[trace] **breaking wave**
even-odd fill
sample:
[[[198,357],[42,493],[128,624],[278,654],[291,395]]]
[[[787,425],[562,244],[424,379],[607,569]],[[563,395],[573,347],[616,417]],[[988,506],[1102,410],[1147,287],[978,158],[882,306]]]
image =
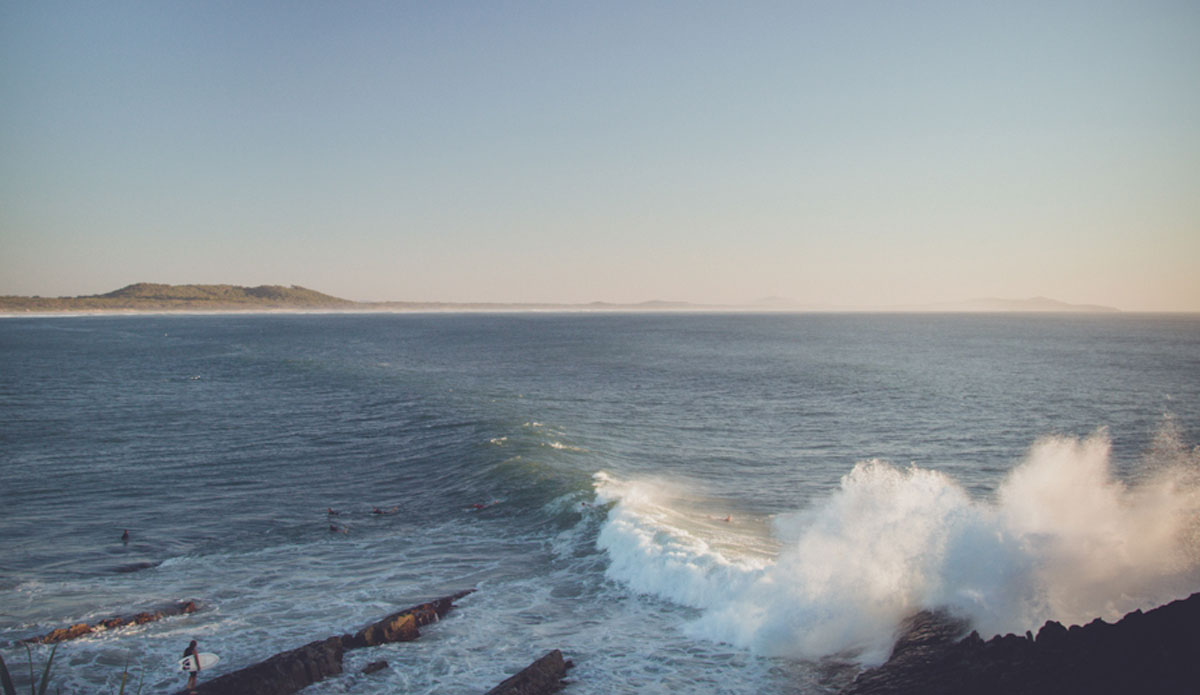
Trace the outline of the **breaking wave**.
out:
[[[748,530],[725,527],[689,510],[676,486],[666,481],[621,481],[600,472],[595,479],[598,501],[613,504],[597,542],[610,558],[607,576],[641,592],[700,609],[701,615],[686,628],[693,636],[740,646],[761,654],[814,659],[829,655],[851,655],[868,665],[885,660],[901,620],[920,609],[945,608],[969,620],[984,636],[1035,629],[1048,619],[1075,625],[1099,617],[1112,620],[1131,610],[1155,606],[1200,589],[1200,449],[1187,449],[1169,419],[1143,462],[1135,483],[1125,483],[1112,476],[1109,433],[1103,429],[1088,437],[1050,436],[1038,440],[988,499],[976,499],[947,474],[914,466],[900,468],[879,460],[860,462],[842,479],[840,488],[811,508],[774,518],[767,540]]]

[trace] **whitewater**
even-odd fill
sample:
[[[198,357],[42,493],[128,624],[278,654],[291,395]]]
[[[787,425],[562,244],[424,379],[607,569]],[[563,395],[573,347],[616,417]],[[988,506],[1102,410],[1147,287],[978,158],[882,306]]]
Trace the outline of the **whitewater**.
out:
[[[466,589],[477,589],[416,642],[347,653],[346,674],[306,689],[311,693],[483,693],[551,648],[576,662],[569,693],[834,693],[864,668],[886,659],[901,621],[919,609],[947,609],[985,636],[1036,630],[1047,620],[1080,623],[1149,608],[1200,590],[1200,318],[1187,316],[851,315],[467,315],[14,317],[0,326],[0,651],[8,663],[25,665],[22,638],[184,599],[201,603],[195,614],[87,636],[58,646],[54,685],[64,692],[115,692],[126,663],[150,693],[177,691],[184,682],[171,667],[191,638],[222,657],[214,676],[329,635],[351,631],[401,608]],[[380,658],[391,667],[368,677],[357,671]],[[50,648],[33,648],[40,665]]]
[[[622,481],[597,473],[598,499],[614,505],[598,543],[611,557],[608,576],[635,589],[704,611],[684,628],[691,636],[738,645],[759,654],[816,660],[839,655],[874,665],[886,659],[902,620],[920,610],[948,609],[985,635],[1022,633],[1051,619],[1078,625],[1097,617],[1113,620],[1132,610],[1156,606],[1194,591],[1200,584],[1200,452],[1185,449],[1169,422],[1160,433],[1146,479],[1129,486],[1111,477],[1109,436],[1103,430],[1083,439],[1058,436],[1037,441],[1026,458],[1003,481],[992,499],[974,499],[950,476],[913,465],[901,468],[876,460],[857,463],[836,492],[813,508],[766,519],[714,519],[694,508],[670,481]]]

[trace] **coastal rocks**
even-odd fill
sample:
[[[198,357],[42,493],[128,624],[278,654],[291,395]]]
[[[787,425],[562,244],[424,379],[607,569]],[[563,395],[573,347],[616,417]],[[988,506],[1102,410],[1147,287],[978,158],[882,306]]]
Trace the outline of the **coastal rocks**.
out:
[[[24,640],[31,643],[51,644],[73,639],[97,632],[130,625],[137,625],[155,621],[172,616],[192,613],[199,609],[195,600],[177,603],[151,612],[141,612],[131,616],[121,616],[109,618],[94,624],[80,623],[64,628],[56,629],[44,635]]]
[[[1193,692],[1200,676],[1200,593],[1144,613],[1135,610],[1113,625],[1098,619],[1084,626],[1065,627],[1056,622],[1047,622],[1035,637],[1008,635],[984,641],[975,632],[956,642],[954,632],[962,626],[942,614],[924,613],[914,617],[887,663],[862,673],[842,695],[878,695],[974,693],[982,694],[1019,693],[1034,695],[1057,693],[1083,693],[1096,694],[1142,692],[1164,694]]]
[[[416,640],[420,633],[418,628],[437,621],[453,608],[453,602],[473,592],[473,590],[467,590],[423,604],[418,605],[390,615],[379,621],[370,625],[353,635],[346,635],[342,637],[345,649],[353,649],[395,642]]]
[[[313,642],[296,649],[278,654],[264,661],[198,684],[192,691],[198,695],[288,695],[328,677],[342,672],[343,652],[341,637],[331,637],[324,640]]]
[[[542,695],[556,692],[563,687],[567,670],[573,667],[573,662],[564,659],[560,650],[555,649],[534,662],[529,666],[501,683],[485,695]]]
[[[369,675],[388,668],[390,664],[385,660],[379,660],[366,665],[361,672],[365,675]]]
[[[277,654],[269,659],[201,683],[194,691],[199,695],[288,695],[330,676],[343,673],[343,655],[346,650],[415,639],[419,636],[418,627],[437,621],[453,608],[454,601],[473,592],[471,589],[415,606],[390,615],[352,635],[335,636],[308,644],[297,649]],[[370,664],[364,672],[371,673],[387,667],[386,661]]]
[[[350,649],[374,646],[387,643],[416,640],[419,636],[419,632],[416,617],[410,613],[404,613],[390,616],[365,628],[352,636],[343,636],[342,640],[345,648]]]

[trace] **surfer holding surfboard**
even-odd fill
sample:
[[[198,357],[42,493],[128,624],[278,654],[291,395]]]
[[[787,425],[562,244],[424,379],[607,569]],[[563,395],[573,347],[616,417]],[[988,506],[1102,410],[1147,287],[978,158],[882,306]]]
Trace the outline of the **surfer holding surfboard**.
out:
[[[183,654],[183,658],[179,661],[180,669],[189,673],[186,689],[191,690],[195,688],[198,672],[201,668],[208,668],[216,664],[219,659],[216,654],[206,653],[199,653],[197,640],[192,640]]]
[[[181,667],[189,672],[189,676],[186,687],[189,691],[195,687],[197,676],[200,666],[197,655],[198,653],[198,644],[196,640],[192,640],[183,653],[184,658],[181,663]],[[194,664],[188,662],[194,662]]]

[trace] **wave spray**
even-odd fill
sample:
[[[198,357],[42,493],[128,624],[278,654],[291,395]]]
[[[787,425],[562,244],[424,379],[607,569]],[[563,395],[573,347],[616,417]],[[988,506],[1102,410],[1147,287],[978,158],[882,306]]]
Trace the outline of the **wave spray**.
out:
[[[1103,429],[1084,439],[1056,435],[1038,440],[988,499],[975,499],[946,474],[913,466],[904,469],[876,460],[858,463],[842,480],[839,489],[810,509],[777,517],[771,530],[776,551],[765,558],[761,541],[748,539],[752,553],[715,541],[710,527],[672,507],[669,484],[619,480],[597,474],[597,498],[614,504],[597,543],[610,555],[609,577],[640,591],[700,609],[702,615],[687,627],[693,636],[737,645],[761,654],[815,659],[830,655],[850,656],[870,665],[886,659],[901,621],[918,610],[943,608],[969,620],[983,636],[1035,629],[1048,619],[1075,625],[1099,617],[1112,620],[1133,609],[1152,607],[1200,589],[1200,453],[1183,446],[1170,420],[1159,433],[1135,483],[1124,483],[1112,477],[1109,434]]]

